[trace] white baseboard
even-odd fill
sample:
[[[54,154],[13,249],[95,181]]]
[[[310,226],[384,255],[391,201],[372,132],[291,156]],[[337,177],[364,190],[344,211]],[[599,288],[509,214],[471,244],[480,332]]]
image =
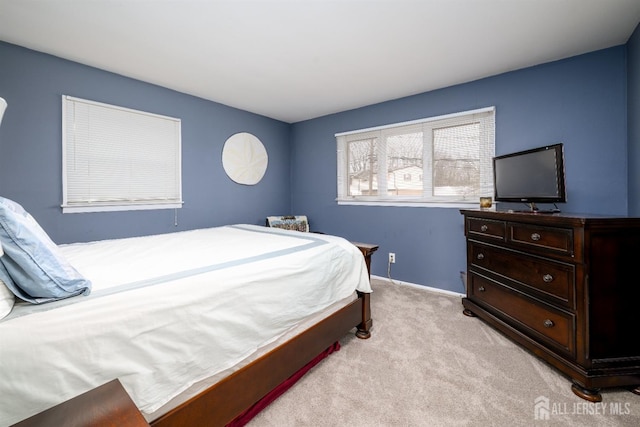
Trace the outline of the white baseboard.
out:
[[[370,278],[387,282],[391,284],[396,284],[405,286],[409,286],[417,289],[440,293],[452,296],[463,297],[465,296],[465,294],[428,286],[416,284],[408,282],[405,282],[393,279],[390,280],[389,278],[375,275],[372,275]]]

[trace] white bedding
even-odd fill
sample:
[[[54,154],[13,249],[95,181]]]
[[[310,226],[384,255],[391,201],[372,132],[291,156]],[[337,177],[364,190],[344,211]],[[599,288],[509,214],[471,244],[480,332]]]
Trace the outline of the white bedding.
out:
[[[297,326],[306,318],[347,297],[355,291],[371,292],[365,263],[360,251],[346,240],[332,236],[246,225],[236,225],[145,237],[65,245],[60,248],[74,267],[93,282],[92,293],[38,306],[17,302],[11,314],[0,323],[0,426],[9,425],[115,378],[119,379],[143,413],[151,413],[196,382],[235,365]]]

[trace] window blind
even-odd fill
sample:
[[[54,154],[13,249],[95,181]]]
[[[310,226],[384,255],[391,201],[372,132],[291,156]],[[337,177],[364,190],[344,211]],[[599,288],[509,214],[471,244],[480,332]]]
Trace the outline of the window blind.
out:
[[[63,96],[63,212],[80,212],[122,210],[177,208],[182,207],[181,184],[181,121],[178,119],[67,96]]]

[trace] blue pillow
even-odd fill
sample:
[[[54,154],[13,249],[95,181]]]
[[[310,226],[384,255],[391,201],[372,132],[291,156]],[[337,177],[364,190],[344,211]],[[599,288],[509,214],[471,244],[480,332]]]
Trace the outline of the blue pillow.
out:
[[[82,294],[89,295],[91,288],[91,282],[86,279],[69,264],[59,250],[57,246],[29,213],[24,210],[21,205],[8,199],[0,197],[0,240],[4,253],[0,260],[12,280],[5,281],[6,286],[18,297],[32,303],[43,303]]]

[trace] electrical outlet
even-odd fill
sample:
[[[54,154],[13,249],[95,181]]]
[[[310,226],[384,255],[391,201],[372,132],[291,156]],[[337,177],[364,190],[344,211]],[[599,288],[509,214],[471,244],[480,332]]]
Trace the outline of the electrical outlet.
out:
[[[395,263],[396,259],[395,253],[389,253],[389,263]]]

